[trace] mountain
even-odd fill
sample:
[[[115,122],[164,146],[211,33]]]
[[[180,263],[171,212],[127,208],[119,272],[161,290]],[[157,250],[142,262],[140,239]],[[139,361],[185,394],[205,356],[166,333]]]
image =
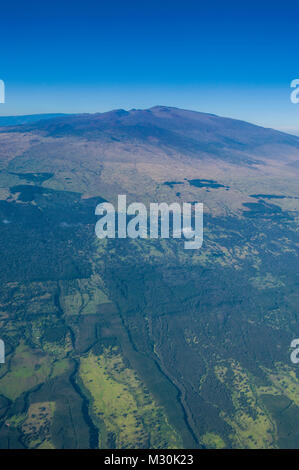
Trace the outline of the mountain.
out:
[[[291,341],[299,337],[298,318],[299,138],[244,122],[212,115],[162,106],[145,110],[117,110],[105,113],[68,115],[11,123],[0,128],[0,244],[2,251],[1,281],[0,337],[6,345],[6,363],[0,366],[0,447],[59,448],[223,448],[299,448],[299,436],[296,424],[299,417],[299,368],[290,361]],[[200,250],[185,250],[183,241],[176,239],[97,239],[94,232],[96,220],[95,207],[102,201],[116,203],[118,194],[126,194],[128,202],[204,203],[204,243]]]
[[[169,151],[178,151],[190,155],[194,158],[215,158],[226,159],[233,162],[255,164],[257,158],[263,159],[289,157],[295,155],[298,159],[299,143],[299,138],[270,129],[260,127],[241,121],[219,117],[214,115],[161,106],[157,106],[147,110],[119,110],[103,113],[67,116],[49,119],[31,123],[24,127],[25,132],[38,131],[44,136],[59,137],[76,137],[105,142],[110,145],[116,141],[154,145]]]
[[[67,116],[66,114],[58,113],[54,114],[54,113],[50,114],[43,114],[31,115],[9,116],[0,116],[0,127],[8,126],[23,125],[21,124],[31,123],[46,119],[52,119],[54,118],[63,116]]]

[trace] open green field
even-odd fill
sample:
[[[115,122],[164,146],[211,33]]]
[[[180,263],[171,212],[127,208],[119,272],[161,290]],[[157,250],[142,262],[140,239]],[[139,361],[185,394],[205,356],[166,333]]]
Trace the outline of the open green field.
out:
[[[99,438],[99,448],[106,448],[111,443],[116,448],[137,448],[141,447],[160,448],[177,448],[181,446],[181,442],[179,436],[169,424],[162,408],[158,405],[132,369],[126,367],[120,354],[115,348],[106,349],[99,357],[91,354],[81,359],[80,372],[80,377],[85,387],[89,392],[92,398],[92,415],[98,419],[100,431]]]

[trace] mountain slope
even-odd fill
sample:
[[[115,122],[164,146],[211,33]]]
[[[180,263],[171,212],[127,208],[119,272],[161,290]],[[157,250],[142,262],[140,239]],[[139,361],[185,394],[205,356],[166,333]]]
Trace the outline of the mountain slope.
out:
[[[299,416],[299,369],[290,360],[290,342],[299,336],[298,313],[299,200],[298,179],[299,139],[270,129],[212,115],[158,106],[149,110],[113,111],[101,114],[57,117],[0,129],[0,245],[2,250],[1,281],[0,337],[6,341],[7,360],[0,370],[0,447],[113,448],[201,447],[210,448],[299,448],[299,437],[296,423]],[[129,202],[204,202],[204,242],[201,250],[185,250],[182,240],[120,239],[98,240],[94,233],[96,204],[104,200],[116,203],[118,194],[126,194]]]
[[[120,141],[132,144],[141,142],[167,150],[171,149],[200,159],[208,157],[231,161],[239,164],[244,163],[254,164],[257,160],[282,158],[299,159],[299,138],[270,129],[260,127],[244,122],[218,116],[173,108],[158,106],[147,110],[134,110],[128,111],[120,110],[99,114],[89,115],[65,116],[57,118],[44,120],[23,126],[20,130],[27,131],[40,132],[43,136],[60,137],[69,136],[103,141],[112,147],[114,142]]]

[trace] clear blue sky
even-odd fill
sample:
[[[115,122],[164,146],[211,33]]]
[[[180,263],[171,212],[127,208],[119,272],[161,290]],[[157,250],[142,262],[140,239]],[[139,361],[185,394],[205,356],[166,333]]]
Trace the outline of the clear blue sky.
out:
[[[299,106],[290,102],[290,81],[299,77],[298,45],[299,41],[299,3],[295,1],[223,1],[164,0],[83,1],[14,2],[10,5],[0,5],[0,77],[6,83],[6,103],[0,105],[0,115],[58,112],[95,112],[118,108],[142,108],[160,104],[182,107],[234,117],[281,129],[299,131]]]

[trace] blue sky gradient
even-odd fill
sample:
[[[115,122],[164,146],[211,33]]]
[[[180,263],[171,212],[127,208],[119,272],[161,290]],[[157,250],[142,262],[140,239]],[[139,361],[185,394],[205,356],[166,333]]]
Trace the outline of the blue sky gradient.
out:
[[[252,1],[247,3],[232,1],[206,2],[189,0],[179,1],[98,1],[70,2],[61,0],[60,2],[17,2],[1,6],[0,55],[0,77],[6,83],[6,103],[0,105],[0,115],[58,112],[95,112],[118,108],[143,108],[159,104],[175,106],[239,118],[270,127],[299,132],[299,106],[290,102],[290,81],[299,77],[298,40],[299,2]]]

